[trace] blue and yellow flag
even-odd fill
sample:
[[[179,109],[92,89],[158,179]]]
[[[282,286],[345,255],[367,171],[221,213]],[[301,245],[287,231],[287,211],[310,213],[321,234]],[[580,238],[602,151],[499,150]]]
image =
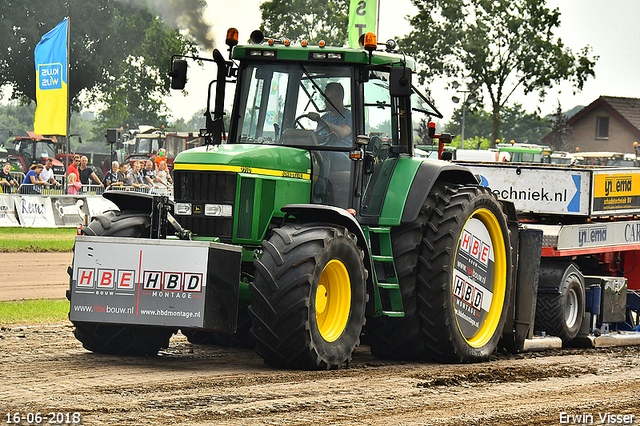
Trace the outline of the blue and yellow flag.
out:
[[[359,48],[358,40],[361,35],[370,32],[376,33],[377,1],[375,0],[350,0],[349,21],[349,31],[348,35],[349,43],[349,47],[354,48]]]
[[[67,77],[68,62],[67,51],[68,19],[66,18],[53,29],[44,35],[36,47],[34,55],[36,74],[36,101],[37,105],[34,124],[34,133],[48,135],[67,135],[68,93],[67,86],[68,82]]]

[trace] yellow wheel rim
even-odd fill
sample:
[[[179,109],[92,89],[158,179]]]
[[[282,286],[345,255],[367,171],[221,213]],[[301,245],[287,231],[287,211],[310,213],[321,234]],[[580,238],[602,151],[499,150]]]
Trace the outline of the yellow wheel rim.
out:
[[[349,317],[351,306],[351,286],[350,279],[347,268],[340,260],[334,259],[329,262],[325,267],[320,277],[316,291],[315,302],[315,307],[317,327],[322,337],[328,342],[332,342],[338,339],[341,335],[346,327]]]
[[[482,347],[488,343],[494,335],[499,324],[505,301],[506,285],[507,276],[506,271],[507,262],[505,249],[504,238],[500,224],[494,214],[490,211],[486,209],[479,209],[468,219],[463,229],[467,228],[467,223],[472,219],[477,219],[483,224],[489,235],[494,255],[492,290],[493,294],[488,312],[484,320],[479,326],[476,332],[471,336],[467,336],[460,330],[461,334],[470,346],[478,348]],[[457,327],[461,328],[459,322]]]

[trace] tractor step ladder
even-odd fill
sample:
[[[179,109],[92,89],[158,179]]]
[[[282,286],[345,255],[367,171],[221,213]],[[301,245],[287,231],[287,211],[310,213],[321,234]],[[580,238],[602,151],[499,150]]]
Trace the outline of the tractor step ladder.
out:
[[[369,243],[369,248],[371,256],[375,303],[375,311],[376,315],[383,315],[391,317],[404,317],[404,313],[401,293],[392,250],[390,228],[382,228],[364,227]]]

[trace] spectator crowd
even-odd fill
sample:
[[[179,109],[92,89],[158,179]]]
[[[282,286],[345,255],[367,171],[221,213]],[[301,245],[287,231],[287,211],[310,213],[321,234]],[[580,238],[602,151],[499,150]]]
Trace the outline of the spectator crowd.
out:
[[[92,190],[115,189],[129,190],[159,194],[169,194],[173,183],[163,153],[159,153],[153,160],[147,160],[133,161],[131,168],[126,161],[120,164],[116,161],[112,161],[111,168],[105,175],[101,182],[95,172],[88,164],[87,156],[74,155],[63,183],[56,180],[53,171],[53,158],[48,158],[44,164],[33,164],[24,177],[23,181],[19,182],[15,175],[11,175],[11,163],[5,163],[0,171],[0,193],[41,194],[43,188],[56,188],[67,194],[74,195]]]

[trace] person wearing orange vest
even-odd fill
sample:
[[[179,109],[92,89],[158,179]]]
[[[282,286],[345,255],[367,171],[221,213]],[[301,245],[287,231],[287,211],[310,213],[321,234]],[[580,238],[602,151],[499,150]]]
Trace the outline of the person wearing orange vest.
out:
[[[166,162],[165,154],[165,150],[162,148],[161,148],[156,156],[155,155],[154,161],[156,170],[160,169],[159,168],[159,164],[161,161],[165,161]]]

